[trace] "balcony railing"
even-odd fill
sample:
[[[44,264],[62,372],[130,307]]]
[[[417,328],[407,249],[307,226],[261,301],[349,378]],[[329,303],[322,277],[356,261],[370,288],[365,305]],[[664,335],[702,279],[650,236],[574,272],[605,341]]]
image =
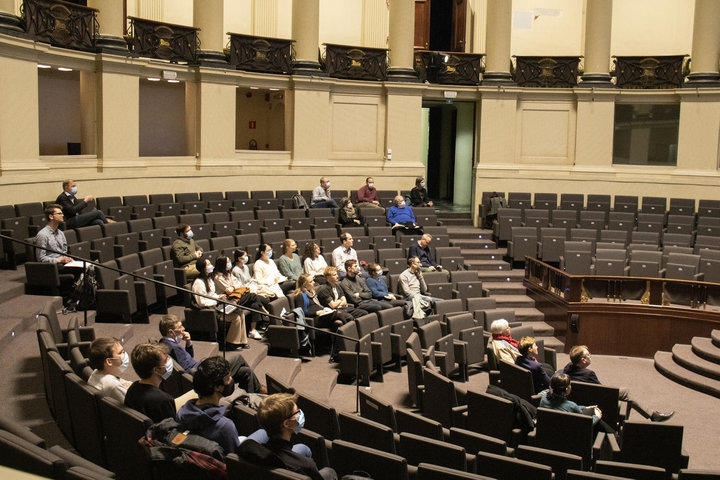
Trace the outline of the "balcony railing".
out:
[[[358,80],[385,80],[387,76],[387,49],[360,47],[332,44],[325,44],[325,55],[324,59],[326,73],[331,77]]]
[[[631,56],[614,57],[614,74],[616,78],[617,87],[629,89],[658,89],[681,88],[685,74],[683,64],[686,55],[675,55],[673,56],[655,56],[651,57]]]
[[[514,82],[521,87],[562,88],[571,88],[577,86],[578,80],[578,65],[580,61],[580,57],[565,56],[561,57],[523,56],[515,56],[515,65],[513,73]]]
[[[131,52],[138,56],[162,59],[175,63],[183,63],[192,64],[196,63],[197,51],[199,44],[197,28],[160,22],[128,16],[131,22],[131,30],[128,39],[128,45]]]
[[[96,33],[98,29],[98,23],[96,19],[96,9],[90,8],[59,0],[24,0],[21,8],[22,22],[25,32],[31,37],[38,41],[61,47],[89,51],[94,51]]]
[[[480,81],[480,75],[484,71],[483,54],[477,54],[420,50],[415,50],[415,68],[421,81],[426,81],[439,84],[472,85],[478,85]]]
[[[289,74],[292,70],[292,40],[230,33],[230,65],[239,70],[263,72],[268,73]]]

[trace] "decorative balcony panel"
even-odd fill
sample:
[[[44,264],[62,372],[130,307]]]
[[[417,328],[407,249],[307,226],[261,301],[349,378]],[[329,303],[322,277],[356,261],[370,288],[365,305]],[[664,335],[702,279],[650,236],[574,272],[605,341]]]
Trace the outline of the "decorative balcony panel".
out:
[[[560,88],[571,88],[577,86],[578,80],[578,65],[580,61],[580,57],[553,57],[531,56],[515,56],[516,63],[513,74],[514,81],[518,86],[523,87]]]
[[[93,51],[98,24],[96,17],[96,9],[91,8],[59,0],[24,0],[21,7],[22,21],[25,32],[35,40],[56,46],[78,50]]]
[[[332,77],[359,80],[385,80],[387,76],[387,49],[360,47],[332,44],[325,44],[325,70],[328,75]]]
[[[614,57],[614,74],[619,88],[636,89],[657,89],[680,88],[684,80],[683,63],[686,55],[676,55],[674,56],[658,56],[650,57],[632,56]]]
[[[292,40],[230,33],[230,65],[239,70],[263,72],[268,73],[288,74],[292,72]]]
[[[192,64],[196,63],[197,49],[199,48],[198,29],[192,27],[172,24],[132,17],[128,17],[131,22],[131,29],[128,41],[130,51],[137,56],[163,59],[175,63],[185,63]]]
[[[415,54],[415,68],[421,81],[426,81],[439,84],[472,85],[478,85],[480,81],[480,74],[484,71],[483,54],[472,54],[466,53],[417,50]]]

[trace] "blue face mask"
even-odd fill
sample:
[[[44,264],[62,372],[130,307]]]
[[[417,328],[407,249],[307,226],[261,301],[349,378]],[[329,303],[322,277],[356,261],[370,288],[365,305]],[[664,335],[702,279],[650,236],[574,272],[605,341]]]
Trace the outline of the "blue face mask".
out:
[[[294,433],[298,434],[304,428],[305,422],[305,418],[303,410],[299,410],[295,420],[299,423],[298,424],[294,429]]]
[[[187,235],[186,233],[188,239],[192,239],[194,235],[193,231],[191,230],[187,232]]]
[[[248,256],[244,256],[246,257],[243,257],[243,261],[242,262],[244,265],[247,264],[249,259]]]
[[[129,366],[130,360],[129,356],[127,352],[123,352],[121,356],[121,362],[122,360],[121,366],[117,368],[121,373],[125,371],[128,367]]]
[[[226,265],[226,269],[228,272],[232,270],[232,265],[229,261]]]
[[[173,365],[172,358],[168,356],[168,359],[165,365],[165,371],[162,376],[163,380],[167,380],[172,374],[173,370]]]
[[[78,191],[77,186],[75,186],[71,188],[71,193],[74,195],[76,195]]]
[[[382,277],[383,276],[383,272],[382,270],[378,270],[377,273],[378,278]]]

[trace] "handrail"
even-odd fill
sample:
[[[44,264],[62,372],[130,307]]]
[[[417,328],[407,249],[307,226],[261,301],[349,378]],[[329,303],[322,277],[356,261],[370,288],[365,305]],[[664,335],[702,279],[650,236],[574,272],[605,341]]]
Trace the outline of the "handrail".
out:
[[[357,339],[340,334],[336,332],[329,331],[310,325],[301,323],[268,313],[207,295],[194,292],[188,289],[133,273],[109,266],[81,257],[49,248],[41,248],[33,243],[20,240],[4,234],[0,233],[0,239],[7,240],[31,247],[34,249],[40,249],[65,256],[84,263],[83,269],[89,264],[95,267],[105,268],[123,275],[127,275],[144,282],[148,282],[165,287],[169,287],[178,291],[195,295],[214,300],[224,305],[222,311],[224,327],[228,328],[227,324],[224,320],[225,314],[225,306],[230,305],[249,312],[264,315],[278,320],[283,323],[287,323],[316,331],[320,331],[333,337],[341,338],[355,343],[356,363],[356,373],[355,377],[356,387],[356,411],[359,411],[360,365],[360,350],[361,338]],[[226,348],[224,344],[220,346],[224,358],[226,353]],[[84,323],[87,327],[87,309],[84,312]]]

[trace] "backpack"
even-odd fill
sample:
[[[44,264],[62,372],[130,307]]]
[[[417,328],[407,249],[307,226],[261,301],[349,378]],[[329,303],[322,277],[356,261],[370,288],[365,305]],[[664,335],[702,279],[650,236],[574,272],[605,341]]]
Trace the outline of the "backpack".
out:
[[[145,435],[139,441],[150,463],[154,478],[158,480],[223,480],[227,478],[226,466],[223,460],[223,450],[218,443],[198,435],[186,433],[186,429],[173,418],[169,418],[149,427]]]
[[[291,197],[293,203],[293,207],[296,209],[303,209],[307,210],[309,207],[307,203],[307,202],[303,196],[299,194],[296,194]]]
[[[86,310],[90,310],[95,308],[96,298],[96,291],[98,287],[94,265],[88,264],[78,278],[73,284],[68,296],[65,301],[65,306],[69,311]]]

